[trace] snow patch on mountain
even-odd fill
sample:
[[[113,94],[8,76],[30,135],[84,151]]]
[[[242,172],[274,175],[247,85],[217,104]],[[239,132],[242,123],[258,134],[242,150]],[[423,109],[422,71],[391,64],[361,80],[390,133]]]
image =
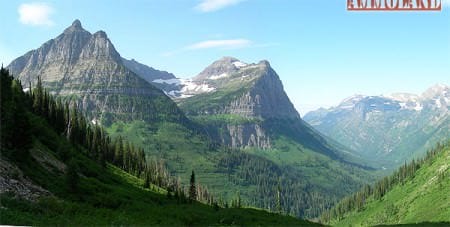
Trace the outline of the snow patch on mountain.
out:
[[[164,84],[162,83],[168,84],[172,84],[179,85],[181,84],[181,80],[177,78],[173,78],[175,79],[166,79],[168,80],[161,79],[157,79],[152,81],[152,82],[157,83]]]
[[[416,103],[416,105],[413,109],[417,111],[421,111],[423,108],[423,107],[420,103]]]
[[[214,80],[216,80],[224,78],[229,76],[229,74],[225,73],[223,73],[219,75],[214,75],[209,78],[209,79]]]
[[[247,66],[247,64],[240,61],[236,61],[232,63],[235,67],[240,68]]]
[[[345,99],[339,104],[338,108],[341,109],[353,109],[358,102],[367,97],[368,96],[360,95],[354,95]]]

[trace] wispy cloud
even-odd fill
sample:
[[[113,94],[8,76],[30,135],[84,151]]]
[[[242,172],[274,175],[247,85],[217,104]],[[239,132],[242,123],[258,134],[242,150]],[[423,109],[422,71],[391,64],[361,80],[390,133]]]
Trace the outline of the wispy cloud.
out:
[[[49,5],[45,3],[33,2],[35,3],[24,3],[19,6],[18,10],[19,16],[19,20],[22,24],[36,26],[50,26],[54,25],[54,22],[50,19],[50,15],[54,12],[54,9]]]
[[[243,1],[244,0],[202,0],[195,8],[200,11],[203,12],[211,12],[219,10],[229,6],[235,5]]]
[[[209,40],[196,43],[192,44],[184,48],[188,50],[206,49],[213,48],[230,49],[234,49],[247,47],[251,45],[253,43],[249,40],[245,39],[229,39],[225,40]]]
[[[184,47],[180,49],[173,51],[169,51],[162,53],[162,56],[168,57],[185,52],[190,51],[197,51],[209,49],[222,50],[244,49],[245,48],[264,48],[276,46],[281,45],[278,43],[256,43],[250,40],[241,38],[242,39],[219,39],[207,40],[191,44]]]
[[[167,57],[173,56],[173,55],[181,53],[188,51],[200,50],[205,49],[218,49],[220,50],[237,49],[249,47],[253,44],[253,42],[247,39],[222,39],[220,40],[216,39],[214,40],[207,40],[191,44],[182,48],[178,50],[173,51],[169,51],[162,53],[162,56]]]

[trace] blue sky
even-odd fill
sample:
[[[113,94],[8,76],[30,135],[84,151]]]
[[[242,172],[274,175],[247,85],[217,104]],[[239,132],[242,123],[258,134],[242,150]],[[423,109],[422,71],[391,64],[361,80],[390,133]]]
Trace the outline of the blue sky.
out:
[[[125,0],[110,1],[106,0],[45,1],[3,1],[0,10],[0,24],[3,30],[0,36],[0,61],[5,64],[29,50],[37,48],[46,41],[57,36],[76,19],[80,19],[84,28],[91,32],[104,29],[123,58],[132,58],[155,68],[169,71],[182,78],[192,77],[212,62],[224,56],[233,56],[249,63],[267,59],[279,75],[292,102],[302,114],[311,109],[336,105],[343,99],[354,94],[376,95],[397,92],[420,93],[433,84],[440,83],[450,84],[450,3],[446,0],[442,12],[347,12],[344,0],[323,1],[297,0]]]

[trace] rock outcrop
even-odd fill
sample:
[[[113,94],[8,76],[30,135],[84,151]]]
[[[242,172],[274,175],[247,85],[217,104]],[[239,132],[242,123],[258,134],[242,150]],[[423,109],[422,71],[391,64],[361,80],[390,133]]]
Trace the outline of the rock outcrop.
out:
[[[286,94],[279,76],[271,67],[268,61],[263,60],[255,64],[248,64],[231,57],[225,57],[214,62],[198,75],[191,80],[197,84],[203,84],[213,89],[208,91],[200,92],[192,96],[179,100],[180,106],[186,113],[194,119],[200,119],[201,123],[205,125],[211,135],[219,142],[234,148],[256,148],[265,149],[272,148],[275,138],[282,136],[288,137],[308,148],[335,158],[339,152],[329,145],[326,139],[313,130],[303,121]]]
[[[170,120],[177,120],[185,118],[182,112],[177,108],[176,104],[161,91],[138,76],[124,65],[123,60],[103,30],[92,34],[82,28],[80,21],[75,20],[71,26],[64,30],[62,34],[44,44],[39,48],[31,51],[13,61],[8,67],[15,77],[19,78],[25,87],[34,86],[40,76],[43,84],[52,94],[60,96],[77,104],[79,109],[88,114],[91,119],[95,119],[107,124],[115,120],[145,120],[149,121]]]

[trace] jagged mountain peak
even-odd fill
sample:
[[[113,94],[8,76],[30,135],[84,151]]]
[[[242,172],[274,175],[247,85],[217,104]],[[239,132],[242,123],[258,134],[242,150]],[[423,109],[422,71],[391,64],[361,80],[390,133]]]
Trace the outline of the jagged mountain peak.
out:
[[[228,62],[230,63],[235,62],[240,60],[234,57],[229,56],[225,56],[220,59],[215,62],[222,62],[226,63]]]
[[[449,86],[445,84],[436,84],[426,90],[422,95],[423,98],[428,99],[439,97],[441,96],[450,98],[450,86]]]
[[[268,60],[261,60],[262,61],[258,62],[258,65],[262,65],[267,67],[270,68],[271,68],[270,63]]]
[[[86,31],[82,26],[80,21],[77,19],[70,25],[72,26],[67,27],[64,31],[65,34],[67,34],[75,32]]]
[[[350,103],[358,102],[359,101],[363,99],[368,96],[366,96],[361,94],[357,94],[353,95],[349,97],[348,97],[341,101],[341,104]]]
[[[79,19],[75,19],[71,26],[71,27],[82,28],[81,23]]]
[[[209,79],[213,79],[217,77],[224,77],[227,73],[228,75],[230,74],[239,71],[239,69],[248,65],[248,64],[243,62],[236,58],[232,57],[223,57],[220,59],[215,61],[201,72],[200,74],[193,78],[193,81],[201,81]]]
[[[92,35],[95,37],[108,39],[106,38],[108,38],[106,33],[103,31],[101,30],[96,32]]]
[[[31,51],[13,61],[8,67],[15,76],[21,80],[23,84],[30,84],[34,86],[39,76],[43,84],[52,94],[61,96],[77,103],[78,107],[87,113],[93,119],[99,119],[103,123],[110,123],[114,120],[122,120],[127,121],[137,119],[151,121],[159,121],[163,119],[152,113],[160,111],[165,114],[173,119],[183,119],[183,115],[173,102],[161,91],[148,83],[127,67],[104,31],[99,31],[92,34],[82,28],[81,24],[77,19],[57,37],[47,42],[37,49]]]

